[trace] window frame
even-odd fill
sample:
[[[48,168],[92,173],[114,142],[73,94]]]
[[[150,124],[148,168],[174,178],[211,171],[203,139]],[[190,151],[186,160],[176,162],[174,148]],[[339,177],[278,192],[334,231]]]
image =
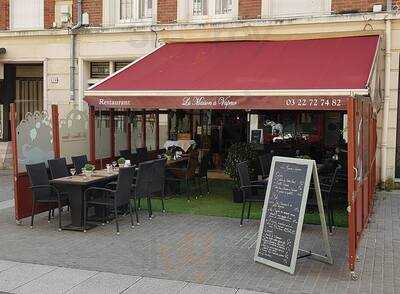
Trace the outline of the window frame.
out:
[[[115,18],[115,25],[118,26],[127,26],[136,24],[137,25],[141,25],[152,24],[156,22],[157,18],[157,0],[152,0],[152,14],[151,12],[152,17],[146,18],[140,18],[139,15],[139,1],[141,0],[132,0],[133,18],[125,20],[121,19],[121,11],[120,7],[121,3],[121,0],[117,0],[116,2],[115,0],[115,8],[114,6],[115,14],[114,12]]]
[[[271,19],[281,19],[285,18],[302,17],[306,17],[319,16],[330,15],[332,11],[332,0],[318,0],[322,2],[322,10],[317,12],[304,12],[293,14],[289,13],[285,14],[274,15],[273,13],[274,5],[274,0],[262,0],[262,4],[261,11],[262,18]]]
[[[43,0],[37,0],[40,1],[39,6],[39,22],[40,22],[38,26],[28,27],[27,26],[21,27],[15,27],[14,14],[14,10],[15,2],[13,2],[17,0],[10,0],[9,3],[9,24],[10,30],[18,31],[31,30],[43,30],[44,28],[44,9],[45,1]]]

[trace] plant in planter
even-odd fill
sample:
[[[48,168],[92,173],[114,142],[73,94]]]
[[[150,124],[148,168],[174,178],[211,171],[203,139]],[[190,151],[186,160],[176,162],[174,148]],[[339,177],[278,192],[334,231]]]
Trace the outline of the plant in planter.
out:
[[[87,163],[89,164],[85,164],[82,170],[83,174],[87,177],[91,176],[93,173],[95,169],[95,166],[91,164]]]
[[[256,178],[257,174],[256,170],[258,157],[257,156],[256,147],[254,143],[249,143],[241,142],[233,144],[229,149],[228,154],[226,159],[225,168],[225,174],[229,175],[236,182],[236,186],[233,190],[233,201],[239,203],[243,201],[241,192],[238,188],[238,176],[236,171],[236,167],[239,162],[247,161],[249,166],[249,172],[251,178]]]
[[[120,167],[124,167],[126,159],[125,161],[125,158],[121,157],[122,158],[119,158],[117,162],[119,166]]]

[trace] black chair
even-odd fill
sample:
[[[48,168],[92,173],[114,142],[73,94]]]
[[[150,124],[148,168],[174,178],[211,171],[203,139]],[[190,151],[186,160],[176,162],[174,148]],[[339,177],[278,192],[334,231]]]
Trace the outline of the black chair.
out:
[[[240,226],[242,226],[243,222],[245,207],[246,203],[249,203],[248,208],[247,220],[250,218],[251,203],[256,202],[264,202],[265,196],[265,191],[266,185],[262,184],[259,182],[251,181],[249,171],[248,164],[245,160],[245,162],[238,163],[236,168],[239,181],[239,188],[242,192],[243,198],[243,203],[241,217]],[[263,190],[263,193],[259,194],[259,190]]]
[[[33,228],[34,217],[36,210],[36,203],[47,203],[49,207],[48,221],[50,222],[51,210],[52,209],[51,204],[57,204],[59,209],[58,222],[58,229],[61,230],[61,211],[62,203],[67,199],[67,195],[59,192],[54,186],[50,185],[47,169],[45,163],[34,164],[26,165],[26,168],[31,185],[30,189],[32,190],[32,201],[31,224],[31,228]]]
[[[143,147],[141,148],[137,148],[136,151],[136,159],[138,163],[144,162],[149,160],[148,152],[147,147]]]
[[[195,175],[195,179],[198,181],[198,185],[201,196],[202,194],[202,184],[205,183],[206,185],[207,190],[207,194],[210,194],[210,190],[208,178],[208,173],[210,158],[210,153],[205,153],[207,154],[204,154],[200,162],[200,165],[198,170]]]
[[[259,155],[259,160],[261,168],[262,176],[263,179],[268,179],[272,161],[272,155],[270,154],[265,154],[260,156]]]
[[[338,176],[341,166],[339,165],[333,168],[329,171],[325,170],[323,175],[319,177],[319,181],[320,187],[324,208],[327,213],[327,218],[328,226],[330,234],[334,233],[333,232],[334,222],[334,214],[335,190],[338,185],[339,181]],[[309,199],[307,203],[307,207],[316,207],[317,205],[314,183],[315,182],[311,181],[310,188]]]
[[[137,222],[139,225],[139,220],[138,216],[137,209],[140,209],[140,200],[146,197],[148,206],[149,217],[151,220],[152,214],[150,195],[151,191],[150,187],[152,180],[154,170],[153,165],[154,165],[153,161],[147,161],[145,162],[139,163],[135,179],[135,183],[132,186],[132,200],[134,203],[135,211]]]
[[[192,182],[196,187],[195,182],[195,177],[197,166],[198,164],[197,159],[192,156],[190,157],[189,157],[186,164],[183,168],[175,167],[169,167],[165,170],[171,175],[167,177],[166,176],[166,181],[169,182],[177,183],[182,184],[182,182],[185,186],[185,193],[187,197],[187,200],[190,201],[190,190],[194,190],[190,188],[190,182]]]
[[[152,171],[151,180],[149,186],[149,199],[150,217],[152,217],[151,202],[151,198],[155,197],[160,196],[162,204],[162,212],[165,212],[165,205],[164,201],[165,195],[165,169],[166,159],[158,159],[152,161]]]
[[[48,160],[48,164],[52,180],[53,179],[55,179],[70,176],[70,173],[65,158],[58,158],[60,159],[56,159]],[[68,206],[67,210],[69,211],[69,201],[67,200],[62,203],[63,206],[66,205]],[[54,217],[54,210],[52,210],[53,215]]]
[[[119,236],[118,208],[129,205],[130,214],[132,226],[133,226],[133,219],[131,201],[130,203],[131,192],[135,169],[134,167],[129,167],[125,168],[120,168],[116,188],[115,190],[107,189],[108,188],[93,187],[86,190],[84,194],[84,232],[86,232],[87,210],[88,206],[102,206],[106,208],[112,208],[114,212],[117,234]]]
[[[80,155],[82,156],[77,156],[71,157],[72,162],[76,171],[76,174],[81,174],[82,172],[83,167],[88,163],[88,160],[86,155]]]
[[[67,166],[66,159],[64,158],[60,158],[58,159],[54,159],[48,160],[48,163],[52,179],[55,179],[70,176],[70,173]]]

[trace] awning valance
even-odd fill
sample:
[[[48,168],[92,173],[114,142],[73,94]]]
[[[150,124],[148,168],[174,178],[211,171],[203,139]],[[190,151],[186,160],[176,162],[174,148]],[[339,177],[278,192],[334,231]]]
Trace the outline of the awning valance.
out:
[[[269,104],[279,107],[312,108],[316,105],[324,104],[327,109],[336,107],[337,103],[343,107],[348,97],[358,95],[368,95],[368,86],[379,42],[379,36],[360,36],[323,39],[280,41],[246,41],[178,43],[166,44],[95,85],[85,92],[85,99],[89,104],[106,107],[159,108],[250,108],[262,109]]]

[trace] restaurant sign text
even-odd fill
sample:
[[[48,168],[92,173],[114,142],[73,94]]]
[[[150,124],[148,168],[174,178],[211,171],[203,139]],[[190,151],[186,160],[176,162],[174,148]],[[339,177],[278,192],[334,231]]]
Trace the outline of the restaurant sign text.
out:
[[[238,101],[233,100],[229,97],[204,97],[200,96],[202,97],[184,97],[182,100],[182,106],[187,107],[207,107],[211,108],[216,107],[221,107],[227,109],[233,107],[238,106]]]

